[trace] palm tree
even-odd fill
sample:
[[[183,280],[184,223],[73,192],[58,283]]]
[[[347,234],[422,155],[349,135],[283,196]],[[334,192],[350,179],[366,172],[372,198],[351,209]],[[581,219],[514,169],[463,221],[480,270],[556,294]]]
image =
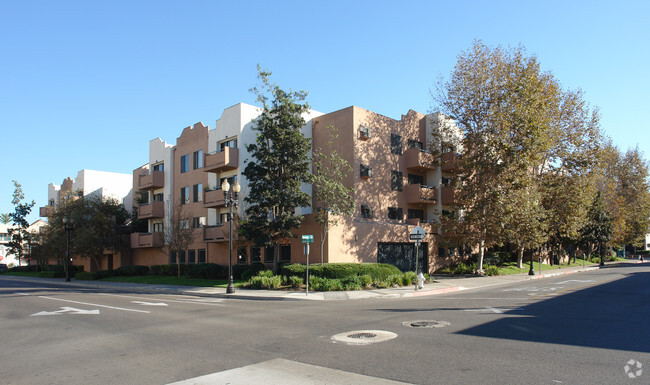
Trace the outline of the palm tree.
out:
[[[0,213],[0,222],[4,224],[7,224],[12,221],[11,220],[10,214],[6,213]]]

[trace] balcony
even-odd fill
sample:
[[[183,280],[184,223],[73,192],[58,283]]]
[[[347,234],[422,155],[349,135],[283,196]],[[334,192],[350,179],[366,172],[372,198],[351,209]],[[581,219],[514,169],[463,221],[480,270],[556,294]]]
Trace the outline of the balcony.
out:
[[[164,236],[162,232],[155,232],[151,233],[131,233],[131,248],[159,248],[164,246]]]
[[[39,207],[39,216],[42,217],[47,217],[54,211],[54,207],[50,206],[46,206],[42,207]]]
[[[453,152],[448,152],[443,154],[442,155],[442,164],[441,168],[443,172],[447,172],[452,173],[457,171],[458,167],[458,163],[459,155],[458,155]]]
[[[453,187],[447,186],[441,186],[441,201],[442,205],[453,205],[454,203],[455,197],[455,193]]]
[[[138,219],[162,218],[164,217],[164,202],[160,201],[153,201],[152,203],[144,205],[138,207]]]
[[[218,189],[216,190],[204,191],[204,195],[203,202],[204,208],[217,208],[225,206],[225,202],[223,190]]]
[[[437,199],[437,190],[432,187],[416,184],[412,184],[405,186],[404,191],[406,198],[407,204],[432,204],[436,203]]]
[[[404,153],[405,163],[406,168],[408,169],[420,171],[432,170],[436,168],[437,160],[433,154],[421,151],[415,147],[411,149],[407,149]]]
[[[136,174],[143,171],[139,169],[134,172],[134,180],[136,184],[134,187],[135,190],[149,190],[163,188],[165,183],[164,172],[162,171],[152,171],[151,173],[141,174]]]
[[[204,171],[209,172],[213,172],[217,173],[219,172],[237,169],[239,166],[239,149],[230,147],[225,147],[222,151],[210,154],[205,154]]]
[[[203,227],[203,240],[206,242],[227,242],[229,239],[229,229],[222,225],[218,225],[216,226],[207,226]]]

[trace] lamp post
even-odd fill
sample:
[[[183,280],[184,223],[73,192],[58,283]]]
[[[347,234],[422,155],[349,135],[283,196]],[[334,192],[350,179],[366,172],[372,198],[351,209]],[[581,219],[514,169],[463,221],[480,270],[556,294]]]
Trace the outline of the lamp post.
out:
[[[232,187],[232,191],[230,191],[230,185],[226,179],[222,184],[221,187],[224,193],[225,204],[229,209],[229,215],[228,219],[229,225],[229,277],[228,284],[226,290],[226,294],[235,293],[235,290],[233,282],[232,269],[232,229],[233,209],[236,208],[238,201],[238,194],[241,190],[241,186],[236,182]]]
[[[534,266],[533,268],[534,254],[532,250],[531,251],[530,264],[529,275],[535,275]]]
[[[66,283],[71,281],[70,274],[70,233],[72,232],[74,225],[74,219],[64,216],[62,222],[63,220],[64,229],[66,233],[67,238],[66,249],[66,259],[64,265],[66,275],[65,279]]]

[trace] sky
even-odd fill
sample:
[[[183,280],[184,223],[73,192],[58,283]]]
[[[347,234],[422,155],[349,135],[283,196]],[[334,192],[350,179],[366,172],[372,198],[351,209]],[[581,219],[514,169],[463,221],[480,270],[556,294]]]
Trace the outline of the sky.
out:
[[[76,175],[82,169],[129,173],[147,162],[149,141],[158,137],[173,144],[184,128],[200,121],[212,128],[224,109],[240,102],[257,104],[249,89],[257,85],[257,64],[273,72],[272,78],[282,89],[309,90],[308,102],[313,109],[325,113],[354,105],[397,119],[411,109],[424,113],[434,112],[430,91],[437,78],[448,78],[460,53],[479,39],[489,46],[513,47],[521,45],[558,79],[565,89],[582,89],[586,102],[600,110],[602,131],[623,151],[637,147],[650,158],[650,121],[647,117],[650,81],[650,0],[590,1],[350,1],[152,1],[73,1],[1,0],[0,5],[0,140],[4,162],[0,168],[0,213],[12,212],[13,179],[21,184],[27,201],[37,201],[29,221],[38,220],[38,207],[47,205],[47,185]]]

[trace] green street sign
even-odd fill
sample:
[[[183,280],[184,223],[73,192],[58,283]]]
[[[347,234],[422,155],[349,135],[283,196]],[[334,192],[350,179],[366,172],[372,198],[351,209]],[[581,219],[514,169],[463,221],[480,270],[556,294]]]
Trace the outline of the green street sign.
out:
[[[302,235],[302,243],[313,243],[313,235]]]

